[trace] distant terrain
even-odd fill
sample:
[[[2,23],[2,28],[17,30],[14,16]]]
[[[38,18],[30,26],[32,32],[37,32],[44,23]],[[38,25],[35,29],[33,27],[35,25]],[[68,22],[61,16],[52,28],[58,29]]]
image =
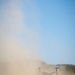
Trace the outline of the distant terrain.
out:
[[[35,60],[25,60],[23,61],[14,61],[4,62],[0,62],[0,75],[56,75],[56,69],[57,65],[58,67],[57,75],[75,75],[75,65],[65,64],[54,65],[48,64],[44,62]]]

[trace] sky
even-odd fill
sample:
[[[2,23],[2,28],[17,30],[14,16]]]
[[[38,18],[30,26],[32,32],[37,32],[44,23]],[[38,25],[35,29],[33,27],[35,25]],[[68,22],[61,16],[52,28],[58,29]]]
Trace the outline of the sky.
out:
[[[75,1],[73,0],[38,0],[37,3],[37,4],[39,8],[42,13],[42,15],[40,19],[41,35],[40,33],[41,37],[41,41],[42,41],[41,43],[42,49],[41,49],[43,53],[42,58],[48,62],[51,63],[68,63],[72,64],[71,63],[75,64],[75,53],[74,55],[75,51]]]
[[[29,42],[25,40],[27,39],[27,38],[32,36],[32,38],[34,39],[30,41],[34,41],[35,43],[33,45],[29,44],[29,47],[33,46],[37,43],[38,46],[35,48],[40,47],[37,49],[39,54],[38,55],[40,56],[40,60],[44,61],[51,64],[75,64],[75,0],[23,0],[23,2],[20,1],[22,0],[16,0],[20,7],[18,8],[22,7],[21,11],[22,11],[24,19],[23,21],[25,29],[27,28],[25,27],[29,28],[26,30],[29,31],[25,34],[30,33],[27,36],[29,37],[26,37],[22,35],[24,33],[18,34],[17,33],[17,31],[15,34],[15,29],[13,33],[11,29],[10,28],[9,26],[9,31],[7,29],[7,33],[9,33],[11,35],[12,32],[12,36],[15,35],[15,36],[20,38],[21,38],[21,40],[27,43]],[[7,0],[1,0],[0,1],[0,11],[1,9],[0,16],[1,16],[0,21],[2,20],[2,13],[3,15],[2,10],[3,12],[2,7],[2,6],[6,4]],[[13,10],[15,11],[18,9]],[[20,15],[19,17],[21,17]],[[11,32],[9,32],[10,30]],[[16,35],[16,34],[18,35],[16,36]],[[30,42],[32,43],[34,42],[32,42]],[[9,1],[11,0],[8,0]],[[30,35],[31,34],[33,35]]]

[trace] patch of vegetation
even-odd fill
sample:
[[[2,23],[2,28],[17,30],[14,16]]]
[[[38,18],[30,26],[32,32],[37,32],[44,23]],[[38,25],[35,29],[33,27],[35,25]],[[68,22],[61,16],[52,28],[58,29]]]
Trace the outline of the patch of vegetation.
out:
[[[67,64],[68,65],[65,65],[66,70],[71,72],[75,73],[75,65],[71,65]]]

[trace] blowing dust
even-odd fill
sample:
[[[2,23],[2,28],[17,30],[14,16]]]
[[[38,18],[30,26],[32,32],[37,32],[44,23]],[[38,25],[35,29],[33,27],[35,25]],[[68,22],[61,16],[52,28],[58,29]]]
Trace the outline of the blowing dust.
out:
[[[25,18],[27,17],[24,17],[25,13],[24,14],[22,8],[21,10],[21,5],[19,5],[21,1],[19,0],[7,0],[9,1],[5,1],[7,2],[3,4],[0,10],[1,10],[0,16],[1,14],[0,27],[0,37],[1,35],[0,40],[0,75],[36,75],[38,74],[38,70],[37,69],[39,65],[39,63],[34,59],[38,59],[39,57],[37,56],[39,56],[37,52],[39,51],[37,51],[38,49],[38,34],[37,32],[32,30],[32,29],[28,27],[25,21]],[[35,26],[36,28],[36,25]]]

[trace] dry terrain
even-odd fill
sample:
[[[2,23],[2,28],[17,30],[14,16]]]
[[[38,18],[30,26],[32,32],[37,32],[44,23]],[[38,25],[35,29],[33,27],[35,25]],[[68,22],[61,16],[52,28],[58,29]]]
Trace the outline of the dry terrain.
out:
[[[23,61],[14,61],[4,62],[0,62],[0,75],[56,75],[56,68],[55,70],[56,66],[54,65],[50,65],[40,61],[39,61],[25,60]],[[75,73],[71,70],[73,69],[69,70],[71,69],[67,70],[65,65],[59,65],[59,71],[57,71],[58,75],[75,75]]]

